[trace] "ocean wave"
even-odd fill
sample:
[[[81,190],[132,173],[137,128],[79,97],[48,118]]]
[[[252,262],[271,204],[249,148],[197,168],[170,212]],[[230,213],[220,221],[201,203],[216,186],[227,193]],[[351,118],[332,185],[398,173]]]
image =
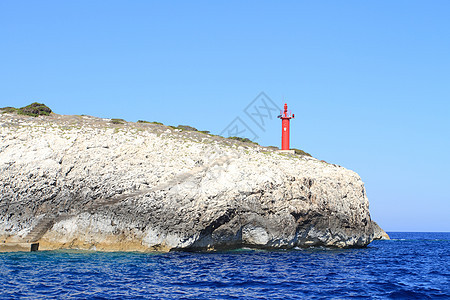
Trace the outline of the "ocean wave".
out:
[[[400,298],[409,299],[450,298],[448,283],[450,272],[450,244],[448,236],[410,235],[398,236],[392,241],[376,241],[366,248],[358,249],[301,248],[290,251],[262,251],[249,248],[211,253],[193,253],[177,252],[153,254],[141,253],[74,251],[47,251],[28,253],[0,253],[0,299],[22,298],[75,299],[132,299],[137,298],[178,299],[234,299],[296,299],[320,298],[324,299],[361,297],[374,298]]]

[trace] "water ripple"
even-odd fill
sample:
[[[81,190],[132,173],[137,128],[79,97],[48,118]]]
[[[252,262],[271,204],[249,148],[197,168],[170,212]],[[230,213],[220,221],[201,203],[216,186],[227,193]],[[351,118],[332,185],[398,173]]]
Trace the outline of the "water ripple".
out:
[[[162,254],[83,252],[67,251],[46,251],[30,253],[0,253],[0,299],[23,298],[74,299],[262,299],[320,299],[365,298],[382,299],[389,298],[422,299],[450,298],[449,282],[450,268],[450,233],[391,233],[393,241],[377,241],[363,249],[333,250],[321,248],[305,249],[290,251],[258,251],[248,249],[216,253],[168,253]]]

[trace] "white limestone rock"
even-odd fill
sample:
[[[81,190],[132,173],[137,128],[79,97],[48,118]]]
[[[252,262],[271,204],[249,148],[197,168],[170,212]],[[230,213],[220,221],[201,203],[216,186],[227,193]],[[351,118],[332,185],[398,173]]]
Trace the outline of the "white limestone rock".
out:
[[[112,125],[108,120],[91,117],[53,115],[35,118],[4,114],[0,118],[0,239],[7,240],[30,238],[39,239],[42,249],[68,248],[114,250],[228,249],[245,246],[265,248],[286,248],[315,246],[360,247],[369,244],[374,239],[374,226],[370,217],[368,201],[362,180],[355,172],[305,156],[282,154],[253,144],[243,143],[201,133],[175,130],[162,125],[127,123],[123,125]],[[38,220],[52,218],[45,226]]]

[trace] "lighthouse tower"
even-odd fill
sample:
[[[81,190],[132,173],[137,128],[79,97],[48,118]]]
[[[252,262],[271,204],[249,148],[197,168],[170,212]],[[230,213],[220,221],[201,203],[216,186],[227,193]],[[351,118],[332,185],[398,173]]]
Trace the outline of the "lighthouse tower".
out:
[[[287,105],[285,102],[284,107],[284,109],[278,117],[278,118],[282,119],[282,135],[281,150],[289,150],[289,146],[290,128],[290,119],[294,118],[294,114],[291,114],[291,112],[287,110]]]

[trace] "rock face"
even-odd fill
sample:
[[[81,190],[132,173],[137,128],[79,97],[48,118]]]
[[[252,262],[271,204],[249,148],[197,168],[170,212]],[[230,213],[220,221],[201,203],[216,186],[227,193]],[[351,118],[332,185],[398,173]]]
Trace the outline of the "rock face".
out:
[[[84,116],[68,116],[54,115],[35,118],[4,113],[0,118],[0,241],[12,242],[39,241],[41,249],[57,249],[61,248],[111,250],[166,251],[175,249],[192,250],[226,249],[246,246],[265,248],[286,248],[315,246],[360,247],[369,244],[374,238],[374,227],[369,212],[369,205],[362,180],[355,172],[305,156],[285,154],[249,143],[244,143],[202,133],[181,131],[163,125],[134,123],[112,124],[110,120]]]
[[[390,240],[390,238],[388,234],[375,222],[373,222],[374,234],[374,240]]]

